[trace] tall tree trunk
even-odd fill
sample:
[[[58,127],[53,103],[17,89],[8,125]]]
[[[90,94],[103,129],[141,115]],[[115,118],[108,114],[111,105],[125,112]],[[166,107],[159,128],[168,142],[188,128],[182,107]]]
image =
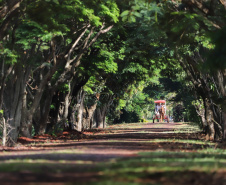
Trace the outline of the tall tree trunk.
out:
[[[93,124],[92,120],[93,116],[95,109],[96,111],[97,101],[96,101],[93,103],[94,104],[88,107],[86,107],[83,119],[83,127],[87,129],[90,128],[88,129],[92,129],[93,125]]]
[[[223,123],[224,123],[223,126],[223,138],[226,142],[226,111],[224,111],[223,113],[222,111]]]
[[[40,118],[38,126],[38,130],[37,134],[39,135],[41,135],[45,134],[47,126],[47,123],[49,116],[50,109],[52,101],[53,95],[53,91],[51,90],[47,90],[46,93],[45,102],[44,100],[44,105],[42,106],[41,115],[41,120]]]
[[[7,30],[10,28],[10,24],[12,21],[12,19],[18,17],[19,13],[20,5],[23,0],[8,0],[4,5],[0,7],[0,17],[2,21],[1,20],[0,29],[0,40],[2,40],[3,39],[5,35]]]
[[[7,123],[5,121],[4,117],[2,117],[2,145],[5,146],[6,146],[7,140]]]
[[[14,70],[14,74],[11,78],[7,83],[4,96],[4,113],[5,121],[8,122],[9,126],[10,126],[9,137],[7,140],[7,145],[11,146],[14,145],[17,140],[19,134],[21,121],[22,111],[23,99],[26,87],[26,84],[28,76],[29,71],[25,71],[23,67],[21,65],[17,65]]]
[[[92,129],[93,125],[92,119],[97,106],[97,102],[95,102],[95,104],[91,106],[88,110],[88,116],[86,120],[87,125],[89,125],[89,128]]]
[[[86,121],[88,117],[88,107],[86,107],[84,106],[83,114],[82,123],[82,128],[84,129],[88,129],[89,127],[89,126]]]
[[[206,107],[205,109],[206,104],[206,100],[204,96],[202,94],[202,100],[203,101],[199,100],[200,103],[198,108],[199,110],[198,116],[200,116],[202,123],[204,133],[207,134],[208,126],[206,118]]]
[[[70,106],[69,109],[69,128],[72,130],[76,129],[76,124],[75,126],[76,122],[76,114],[75,116],[77,108],[75,104],[74,106]]]
[[[213,121],[214,119],[213,112],[211,108],[211,107],[210,103],[207,99],[205,105],[206,115],[206,119],[208,127],[208,132],[207,139],[213,141],[215,136],[215,132],[214,121]]]
[[[84,106],[84,101],[85,93],[81,88],[81,91],[77,97],[77,103],[78,101],[77,105],[77,109],[78,107],[77,112],[77,129],[78,131],[82,131],[83,128],[82,127],[83,114]]]
[[[7,79],[11,72],[12,72],[14,65],[6,66],[4,57],[0,67],[0,112],[0,123],[2,134],[2,145],[5,146],[6,146],[7,142],[7,137],[9,128],[8,121],[5,120],[3,107],[4,99],[4,95],[6,84]]]
[[[1,112],[0,115],[0,130],[2,133],[2,146],[6,146],[7,140],[7,128],[8,124],[7,124],[3,115],[3,112]]]
[[[29,113],[28,115],[27,106],[27,95],[26,90],[23,96],[22,114],[21,124],[20,133],[22,136],[30,138],[32,137],[31,133],[32,129],[32,117]]]
[[[226,142],[226,101],[225,99],[222,105],[222,119],[223,125],[222,123],[223,129],[223,140],[225,140]]]
[[[224,70],[218,70],[217,73],[216,79],[218,88],[220,93],[221,98],[222,96],[221,102],[221,106],[222,122],[222,127],[223,140],[226,140],[226,69],[222,69]],[[226,0],[225,3],[226,5]]]
[[[4,91],[6,86],[6,81],[11,72],[12,72],[14,65],[11,65],[6,67],[5,61],[4,58],[0,67],[0,71],[1,69],[0,74],[0,110],[2,110],[3,102]]]
[[[31,138],[32,136],[32,122],[33,116],[26,111],[26,112],[23,113],[22,116],[23,114],[21,121],[21,125],[20,132],[21,136]]]
[[[46,126],[46,131],[47,133],[51,133],[53,130],[53,129],[61,119],[60,115],[62,115],[62,109],[61,102],[63,101],[62,97],[60,93],[56,92],[53,96],[52,99],[52,103],[54,106],[54,108],[52,109],[50,109],[48,117],[49,117],[49,122]]]
[[[97,108],[96,111],[96,127],[99,128],[105,128],[106,125],[105,120],[107,108],[106,104],[105,106],[104,106],[101,108]]]
[[[205,109],[203,108],[201,108],[197,106],[195,106],[196,110],[197,113],[200,118],[200,119],[202,123],[202,128],[205,133],[206,127],[207,129],[207,124],[205,116]]]

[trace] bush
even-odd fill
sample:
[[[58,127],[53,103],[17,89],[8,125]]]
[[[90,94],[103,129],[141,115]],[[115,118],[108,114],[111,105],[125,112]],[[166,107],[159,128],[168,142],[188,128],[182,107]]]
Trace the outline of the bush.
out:
[[[134,112],[129,112],[123,109],[119,119],[115,119],[114,122],[115,123],[124,123],[122,122],[126,123],[130,123],[139,122],[140,119],[138,115]]]
[[[149,121],[143,118],[139,120],[141,121],[139,122],[143,122],[144,123]]]

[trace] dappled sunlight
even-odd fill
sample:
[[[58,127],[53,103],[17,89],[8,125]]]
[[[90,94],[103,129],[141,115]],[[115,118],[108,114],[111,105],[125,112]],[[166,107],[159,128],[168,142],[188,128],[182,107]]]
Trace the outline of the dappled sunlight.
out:
[[[47,185],[87,185],[226,185],[226,93],[225,89],[226,79],[226,0],[82,0],[0,0],[0,176],[0,185],[50,183]]]
[[[188,124],[176,123],[172,123],[168,124],[164,123],[153,124],[149,123],[137,123],[137,127],[131,124],[125,128],[120,125],[114,126],[104,129],[88,130],[83,133],[85,137],[79,141],[76,138],[72,133],[67,132],[63,140],[61,139],[63,135],[59,135],[60,138],[48,136],[38,136],[31,142],[19,144],[17,148],[6,148],[4,152],[0,152],[0,178],[5,179],[7,176],[7,172],[16,172],[23,175],[29,174],[33,180],[44,175],[44,179],[57,179],[60,181],[69,181],[73,179],[88,178],[91,185],[92,179],[101,179],[101,183],[113,180],[119,183],[126,181],[127,183],[134,182],[143,182],[156,181],[155,177],[161,177],[158,182],[166,183],[169,179],[169,175],[175,173],[187,178],[186,173],[190,178],[193,173],[201,174],[204,178],[209,173],[211,178],[222,179],[225,172],[226,158],[225,150],[219,149],[217,143],[202,140],[201,134],[199,129]],[[6,173],[6,176],[1,177],[1,172]],[[69,179],[63,180],[64,175]],[[47,137],[47,142],[42,142]],[[179,180],[173,176],[175,181]],[[212,176],[217,173],[217,177]],[[19,177],[15,175],[15,179]],[[38,137],[41,142],[38,142]]]

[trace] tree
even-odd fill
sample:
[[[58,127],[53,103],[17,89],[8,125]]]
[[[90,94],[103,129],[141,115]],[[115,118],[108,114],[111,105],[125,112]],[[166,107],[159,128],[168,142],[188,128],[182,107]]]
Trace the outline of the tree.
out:
[[[13,68],[13,72],[10,78],[12,81],[8,81],[5,90],[11,96],[5,97],[4,110],[5,118],[9,120],[9,124],[16,128],[9,135],[15,142],[20,132],[23,136],[31,137],[32,120],[36,114],[36,119],[40,119],[37,127],[39,135],[45,132],[46,124],[53,95],[62,85],[71,81],[76,75],[76,70],[80,64],[82,56],[84,55],[100,35],[109,31],[117,20],[117,6],[114,2],[110,1],[100,4],[96,2],[80,1],[72,1],[24,1],[20,7],[20,16],[14,18],[18,20],[12,32],[5,34],[5,38],[10,38],[10,41],[4,44],[12,43],[9,49],[11,52],[11,58],[14,57],[15,65]],[[11,83],[16,78],[15,84]],[[43,96],[44,92],[47,96]]]
[[[216,70],[211,73],[209,71],[211,62],[206,62],[212,57],[208,57],[209,51],[219,51],[219,48],[215,47],[215,43],[211,33],[212,32],[222,31],[225,24],[225,10],[222,1],[205,1],[201,0],[195,1],[190,1],[185,0],[181,1],[154,1],[150,3],[149,1],[133,1],[130,10],[124,11],[122,15],[124,19],[130,22],[139,22],[140,19],[144,14],[146,18],[143,22],[147,25],[151,25],[149,28],[149,32],[154,31],[159,34],[159,37],[152,38],[154,46],[159,46],[156,48],[160,51],[158,57],[154,58],[156,66],[168,63],[166,66],[174,70],[167,70],[168,72],[175,71],[172,67],[178,65],[182,66],[187,75],[187,79],[192,81],[192,86],[196,93],[195,96],[199,99],[201,98],[204,103],[205,111],[205,120],[207,123],[208,134],[211,140],[215,137],[222,137],[222,129],[224,122],[221,115],[224,115],[224,108],[221,106],[225,104],[223,96],[224,98],[224,91],[222,91],[225,77],[224,74],[224,65],[223,70]],[[147,13],[156,15],[150,18]],[[152,21],[154,17],[156,21]]]
[[[214,1],[188,1],[184,0],[181,5],[178,1],[170,2],[165,4],[165,10],[166,10],[164,18],[162,24],[169,22],[172,24],[165,24],[166,33],[171,40],[171,46],[175,48],[175,55],[191,81],[196,94],[201,97],[202,101],[204,102],[205,112],[205,116],[209,135],[211,140],[213,140],[215,136],[222,137],[222,130],[223,124],[221,114],[224,114],[221,107],[224,102],[218,103],[217,99],[223,95],[222,93],[219,88],[220,84],[224,84],[217,79],[215,74],[220,72],[220,80],[225,78],[222,72],[215,71],[214,74],[209,73],[208,70],[203,70],[207,64],[208,59],[206,57],[208,52],[214,49],[214,47],[210,33],[219,30],[221,30],[224,25],[224,10],[220,2]],[[219,89],[215,91],[212,87]],[[215,19],[217,15],[219,19]],[[220,95],[216,92],[221,92]]]
[[[152,99],[146,93],[152,84],[151,93],[159,97],[159,90],[165,91],[161,95],[168,96],[173,87],[166,87],[169,83],[180,86],[180,91],[175,98],[179,100],[187,89],[194,90],[193,96],[187,97],[183,104],[184,108],[192,107],[192,102],[196,99],[194,104],[211,139],[222,137],[223,127],[226,128],[225,117],[225,56],[224,51],[225,45],[222,41],[225,36],[225,4],[220,1],[205,0],[191,1],[185,0],[179,1],[147,1],[143,0],[126,1],[98,0],[90,1],[70,0],[66,1],[56,0],[37,0],[33,1],[25,0],[1,1],[0,14],[0,36],[1,40],[0,47],[1,56],[0,97],[1,121],[7,123],[12,129],[9,133],[9,145],[13,145],[19,134],[31,138],[31,130],[35,129],[36,134],[42,134],[46,132],[47,124],[51,127],[61,127],[65,124],[70,124],[80,130],[95,125],[99,127],[104,127],[106,123],[106,118],[113,119],[122,109],[135,112],[137,116],[143,117],[152,107],[144,104]],[[160,77],[173,79],[164,83],[164,87],[155,85]],[[177,84],[182,69],[186,75]],[[119,12],[121,12],[121,20],[119,20]],[[199,101],[202,106],[196,105]]]

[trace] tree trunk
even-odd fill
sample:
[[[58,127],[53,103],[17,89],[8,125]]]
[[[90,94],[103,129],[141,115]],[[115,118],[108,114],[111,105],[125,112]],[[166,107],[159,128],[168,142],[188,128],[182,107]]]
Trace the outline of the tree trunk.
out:
[[[223,140],[225,140],[226,142],[226,112],[224,109],[222,113],[223,121]]]
[[[32,115],[29,114],[27,108],[27,93],[25,92],[23,96],[22,114],[21,124],[20,133],[23,137],[26,137],[31,138],[32,136],[32,117],[33,119]]]
[[[95,116],[96,128],[103,128],[102,118],[100,108],[97,108],[95,112]]]
[[[32,121],[33,117],[30,113],[29,115],[27,111],[25,114],[23,114],[21,122],[21,126],[20,131],[21,136],[31,138],[32,136]]]
[[[42,108],[41,115],[41,120],[40,118],[38,126],[38,130],[37,134],[40,135],[41,135],[45,134],[47,126],[47,123],[49,116],[50,109],[52,101],[53,93],[53,91],[49,90],[49,91],[47,90],[45,99],[44,104]]]
[[[1,112],[0,115],[1,113],[0,117],[1,121],[1,125],[2,129],[1,127],[2,135],[2,145],[5,146],[6,146],[7,140],[7,123],[6,123],[4,118]]]
[[[7,83],[4,96],[4,115],[6,122],[8,122],[10,129],[8,136],[7,143],[8,146],[13,146],[17,140],[19,133],[22,113],[22,109],[23,101],[26,85],[28,75],[28,71],[26,72],[23,67],[19,65],[14,69],[14,74],[11,78]]]
[[[14,66],[12,65],[11,65],[8,67],[6,67],[5,61],[3,58],[2,65],[0,67],[1,67],[0,70],[1,70],[0,75],[0,110],[2,110],[3,106],[2,108],[3,104],[3,100],[4,92],[6,84],[6,81],[8,77],[12,71]]]
[[[200,118],[202,123],[202,127],[205,132],[206,126],[207,128],[207,123],[205,117],[205,109],[203,108],[204,109],[200,109],[198,115]]]
[[[212,112],[210,104],[208,100],[207,99],[205,105],[206,115],[206,119],[208,127],[207,141],[208,140],[214,141],[212,140],[214,140],[215,132],[214,124],[213,119],[214,121],[213,110]]]
[[[84,106],[84,101],[85,93],[81,88],[81,91],[77,97],[77,103],[78,101],[77,105],[77,109],[78,107],[77,112],[78,112],[77,117],[77,129],[78,131],[82,131],[83,128],[82,127],[83,114]]]
[[[70,105],[69,110],[69,129],[73,130],[76,129],[75,122],[76,124],[76,114],[75,116],[77,108],[74,104],[74,106],[71,107]]]
[[[14,65],[6,66],[4,57],[0,67],[0,112],[0,125],[2,128],[2,145],[5,146],[6,146],[7,142],[7,138],[9,127],[8,122],[5,120],[4,115],[3,105],[4,101],[4,95],[6,84],[7,79],[11,72],[12,72]]]
[[[97,103],[97,101],[95,101],[94,104],[89,107],[87,107],[86,112],[86,116],[84,116],[83,121],[83,127],[86,128],[92,129],[93,126],[93,122],[92,121],[93,115],[96,109]]]
[[[1,20],[0,29],[0,40],[4,39],[5,33],[9,28],[13,18],[14,18],[18,17],[19,13],[19,11],[20,5],[23,0],[10,0],[8,1],[2,7],[1,5],[0,13],[0,17],[2,21]]]
[[[86,121],[88,117],[88,108],[84,106],[83,114],[82,123],[82,128],[85,129],[89,128],[89,127]]]
[[[88,110],[88,114],[87,123],[89,124],[89,128],[92,129],[93,125],[92,118],[96,109],[97,105],[97,101],[95,104],[91,106]]]
[[[106,105],[101,108],[97,108],[96,111],[96,117],[95,115],[96,119],[96,127],[99,128],[105,128],[106,125],[105,122],[106,113],[107,109]]]
[[[195,107],[197,114],[200,119],[202,124],[202,128],[204,133],[207,134],[207,123],[206,118],[205,114],[206,116],[205,110],[205,106],[204,108],[205,104],[205,99],[204,97],[203,101],[199,100],[196,101],[198,101],[198,105],[195,105]]]
[[[215,76],[217,84],[220,94],[221,98],[222,96],[221,103],[221,109],[222,119],[222,123],[221,123],[223,130],[222,128],[223,140],[226,140],[226,69],[222,69],[224,70],[218,70],[217,73],[216,78]],[[225,3],[226,5],[226,0]]]

